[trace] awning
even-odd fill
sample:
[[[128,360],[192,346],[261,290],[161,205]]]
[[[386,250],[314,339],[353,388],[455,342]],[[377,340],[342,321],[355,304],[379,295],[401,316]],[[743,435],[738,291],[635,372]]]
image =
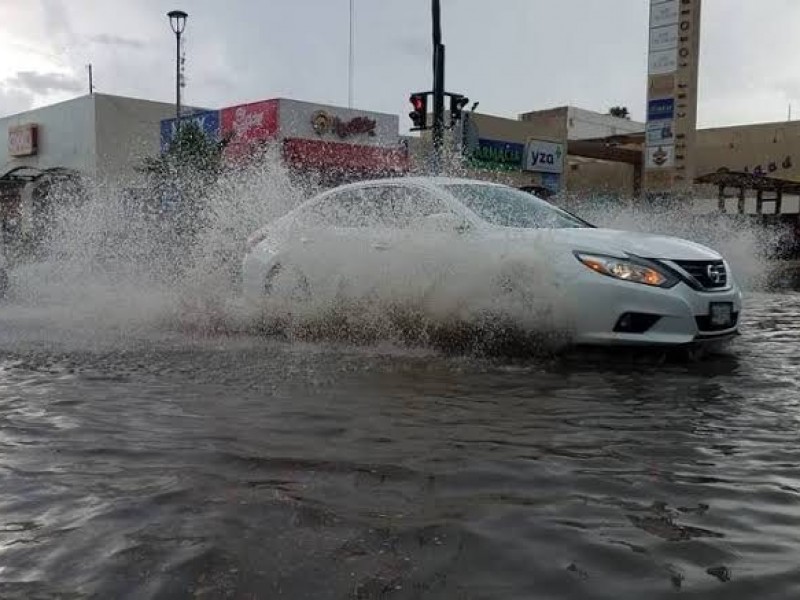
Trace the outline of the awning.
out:
[[[800,194],[800,181],[792,179],[774,177],[767,175],[757,175],[753,173],[731,171],[723,168],[717,171],[705,174],[695,178],[695,184],[705,184],[739,188],[796,194]]]
[[[403,147],[391,148],[376,146],[360,145],[295,138],[285,139],[283,144],[284,158],[294,166],[318,169],[352,170],[375,173],[386,172],[405,172],[409,170],[410,164],[408,153]]]

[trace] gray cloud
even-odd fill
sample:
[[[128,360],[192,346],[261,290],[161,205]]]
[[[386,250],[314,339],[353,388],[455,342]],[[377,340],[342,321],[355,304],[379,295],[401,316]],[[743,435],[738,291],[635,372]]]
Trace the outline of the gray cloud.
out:
[[[394,40],[395,47],[402,53],[410,57],[425,59],[430,59],[431,55],[431,41],[421,36],[412,37],[408,36]]]
[[[80,92],[84,87],[84,83],[73,76],[59,73],[40,73],[32,71],[20,71],[14,76],[5,80],[4,85],[8,88],[25,91],[32,94],[39,95],[45,95],[56,92]]]
[[[66,6],[61,0],[40,0],[44,22],[45,30],[50,37],[62,44],[70,44],[75,40],[75,36]]]
[[[125,47],[133,49],[140,49],[145,47],[146,43],[142,40],[123,36],[104,34],[100,34],[89,37],[89,41],[96,44],[110,46]]]
[[[636,119],[643,119],[646,97],[648,2],[628,0],[533,2],[529,0],[450,0],[442,6],[443,41],[447,46],[447,88],[481,102],[481,112],[513,117],[524,111],[567,104],[604,111],[612,104],[627,105]],[[235,10],[217,0],[191,0],[186,38],[186,98],[200,106],[223,106],[282,95],[305,100],[339,104],[347,103],[349,18],[346,1],[306,0],[299,2],[240,0]],[[0,21],[0,51],[9,43],[44,49],[47,55],[32,51],[23,56],[0,56],[8,72],[27,70],[43,73],[71,72],[80,75],[84,64],[91,62],[102,92],[170,101],[174,94],[174,39],[164,13],[177,5],[160,0],[115,3],[86,0],[30,0],[40,10],[16,9],[26,17]],[[800,3],[796,0],[767,0],[733,3],[728,0],[705,0],[703,7],[699,120],[702,127],[785,118],[787,100],[800,101],[800,81],[792,58],[800,53],[800,38],[785,34],[786,24],[800,20]],[[359,108],[401,114],[401,127],[408,127],[407,93],[431,85],[430,0],[407,0],[403,2],[355,2],[355,103]],[[54,82],[57,89],[81,87],[63,75]]]
[[[16,89],[11,89],[0,87],[0,106],[2,106],[2,116],[23,112],[32,108],[34,104],[34,95],[24,90]]]

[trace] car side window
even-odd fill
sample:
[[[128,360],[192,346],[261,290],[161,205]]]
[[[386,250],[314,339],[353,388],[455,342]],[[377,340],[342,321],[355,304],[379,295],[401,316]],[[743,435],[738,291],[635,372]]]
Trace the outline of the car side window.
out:
[[[364,220],[364,199],[361,189],[351,189],[338,192],[326,197],[321,201],[310,207],[303,215],[301,220],[304,225],[310,227],[362,227]]]
[[[366,203],[370,205],[370,212],[374,218],[374,223],[378,226],[396,229],[410,228],[416,220],[430,215],[449,211],[445,203],[426,190],[412,186],[402,185],[390,185],[369,187],[364,189]]]
[[[416,219],[450,210],[442,201],[426,190],[412,186],[390,185],[377,185],[341,191],[333,194],[308,209],[300,218],[303,225],[309,227],[336,227],[359,228],[379,227],[396,229],[409,228]]]

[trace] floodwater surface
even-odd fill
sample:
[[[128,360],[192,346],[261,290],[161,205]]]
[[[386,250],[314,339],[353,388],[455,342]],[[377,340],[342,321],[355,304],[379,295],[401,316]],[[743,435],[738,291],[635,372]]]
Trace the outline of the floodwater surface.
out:
[[[266,336],[166,334],[95,343],[77,327],[66,333],[19,313],[0,322],[0,598],[485,599],[800,598],[800,449],[799,444],[800,294],[750,294],[742,336],[726,353],[692,363],[626,353],[482,359],[393,346],[295,343]]]

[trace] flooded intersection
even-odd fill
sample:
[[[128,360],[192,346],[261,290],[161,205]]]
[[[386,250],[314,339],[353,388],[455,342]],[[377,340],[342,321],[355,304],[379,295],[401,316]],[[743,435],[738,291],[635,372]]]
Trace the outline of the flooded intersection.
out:
[[[251,335],[189,337],[185,334],[98,339],[37,328],[33,317],[2,323],[0,342],[2,510],[0,591],[3,598],[113,597],[118,598],[624,598],[684,596],[702,598],[784,598],[796,596],[800,481],[797,450],[798,294],[750,295],[743,335],[726,354],[694,363],[635,356],[569,355],[521,360],[481,359],[382,345],[304,344]]]

